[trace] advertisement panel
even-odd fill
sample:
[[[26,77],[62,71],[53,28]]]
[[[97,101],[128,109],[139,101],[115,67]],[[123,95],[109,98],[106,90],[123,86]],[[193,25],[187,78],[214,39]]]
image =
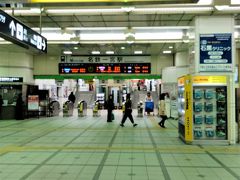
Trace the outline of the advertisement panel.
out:
[[[188,142],[192,142],[193,138],[193,123],[192,106],[192,87],[191,76],[189,75],[187,75],[185,79],[185,90],[184,94],[185,102],[185,141]]]
[[[230,33],[221,33],[217,34],[200,34],[200,61],[199,70],[202,72],[229,72],[233,71],[232,52],[232,34]]]
[[[39,96],[37,95],[29,95],[28,98],[28,110],[30,111],[34,111],[39,110]]]

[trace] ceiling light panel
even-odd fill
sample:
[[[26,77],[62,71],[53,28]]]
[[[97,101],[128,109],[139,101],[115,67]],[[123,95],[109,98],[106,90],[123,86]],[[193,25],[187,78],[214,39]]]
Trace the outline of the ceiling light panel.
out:
[[[64,8],[62,9],[51,9],[49,8],[44,11],[47,13],[53,15],[82,15],[86,14],[86,15],[103,14],[112,14],[125,13],[125,11],[123,9],[119,8],[110,8],[102,9],[98,8],[94,9],[81,9],[83,8],[69,9]]]
[[[128,28],[126,27],[66,27],[66,30],[73,30],[88,31],[109,31],[116,30],[114,31],[119,30],[125,30]]]
[[[223,5],[221,6],[215,6],[215,7],[218,11],[227,12],[239,11],[240,10],[240,6],[233,6]]]
[[[150,8],[135,8],[132,12],[132,13],[139,14],[143,13],[146,14],[160,14],[158,13],[165,14],[172,14],[187,13],[191,13],[196,14],[210,12],[214,10],[213,7],[198,7],[194,6],[196,7],[168,7]]]
[[[139,50],[137,50],[133,52],[135,53],[133,54],[142,54],[143,52]]]
[[[200,0],[196,3],[199,5],[211,5],[213,2],[213,0]]]
[[[125,38],[124,33],[81,33],[80,35],[80,39],[83,40],[124,40]]]
[[[39,15],[41,12],[40,8],[30,8],[26,9],[23,8],[19,9],[15,9],[11,10],[13,9],[8,9],[4,10],[5,12],[11,15],[12,14],[16,15],[29,16],[27,15],[35,16]]]
[[[231,4],[240,4],[240,0],[231,0]]]
[[[72,54],[72,51],[66,50],[62,52],[64,53],[62,54]]]
[[[92,51],[91,54],[100,54],[100,51]]]
[[[114,51],[106,51],[106,54],[114,54]]]
[[[158,40],[161,39],[170,39],[168,40],[175,39],[182,39],[183,33],[181,32],[164,32],[154,33],[148,32],[150,33],[136,33],[135,35],[135,39],[137,40],[158,39]]]
[[[74,37],[76,36],[74,34],[70,34],[64,33],[65,34],[50,32],[43,32],[42,35],[43,36],[46,38],[48,39],[46,40],[69,40]]]
[[[166,50],[162,52],[165,54],[171,54],[173,52],[169,50]]]

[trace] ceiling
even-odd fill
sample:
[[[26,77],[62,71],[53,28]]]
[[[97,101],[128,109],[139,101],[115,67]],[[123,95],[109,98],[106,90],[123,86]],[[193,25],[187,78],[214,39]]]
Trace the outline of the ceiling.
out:
[[[197,1],[191,0],[131,0],[127,2],[122,2],[121,0],[117,0],[112,3],[112,1],[104,2],[80,3],[24,3],[24,0],[21,3],[9,5],[16,8],[6,8],[4,2],[10,2],[8,1],[1,1],[4,10],[12,10],[14,9],[15,17],[29,27],[40,27],[44,28],[48,27],[61,28],[62,33],[66,33],[66,28],[69,27],[88,28],[93,27],[97,28],[98,27],[142,27],[172,27],[191,26],[195,17],[200,14],[210,16],[220,14],[214,10],[216,9],[204,12],[190,12],[183,10],[180,12],[163,12],[163,13],[151,11],[133,12],[131,10],[119,13],[110,12],[78,12],[61,15],[64,13],[54,14],[50,13],[49,9],[59,8],[64,9],[70,9],[74,8],[79,9],[101,9],[108,9],[126,7],[151,8],[160,7],[179,7],[186,8],[195,6]],[[129,44],[124,41],[115,42],[107,41],[99,41],[95,43],[89,42],[91,41],[84,42],[80,40],[76,43],[69,43],[71,42],[48,44],[48,55],[60,55],[67,49],[78,55],[90,55],[93,50],[99,50],[103,55],[105,51],[112,50],[117,55],[133,55],[135,50],[141,50],[145,54],[159,55],[164,50],[169,50],[169,46],[173,46],[173,52],[186,51],[190,45],[189,43],[169,41],[154,42],[150,40]],[[30,8],[34,8],[35,7],[42,8],[41,15],[17,14],[15,10]],[[12,51],[22,51],[23,49],[15,45],[1,44],[0,46],[0,50],[8,50],[10,47]],[[238,12],[230,13],[235,15],[236,24],[240,24],[240,17]],[[125,49],[121,49],[121,47],[125,47]]]

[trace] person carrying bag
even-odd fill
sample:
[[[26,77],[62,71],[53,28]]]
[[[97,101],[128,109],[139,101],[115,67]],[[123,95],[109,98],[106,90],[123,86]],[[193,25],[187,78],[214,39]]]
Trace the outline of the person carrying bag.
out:
[[[160,105],[159,114],[161,118],[161,121],[158,123],[160,127],[165,128],[167,128],[165,126],[165,122],[167,118],[166,112],[165,101],[165,95],[163,92],[160,96]]]

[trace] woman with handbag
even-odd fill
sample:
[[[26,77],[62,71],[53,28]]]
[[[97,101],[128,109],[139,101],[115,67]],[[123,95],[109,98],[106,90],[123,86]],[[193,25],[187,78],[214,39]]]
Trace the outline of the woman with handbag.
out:
[[[161,121],[158,123],[160,127],[161,126],[162,128],[166,128],[165,126],[165,122],[167,118],[166,112],[165,99],[165,93],[162,93],[160,96],[160,103],[159,114],[161,118]]]

